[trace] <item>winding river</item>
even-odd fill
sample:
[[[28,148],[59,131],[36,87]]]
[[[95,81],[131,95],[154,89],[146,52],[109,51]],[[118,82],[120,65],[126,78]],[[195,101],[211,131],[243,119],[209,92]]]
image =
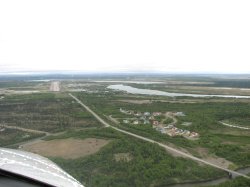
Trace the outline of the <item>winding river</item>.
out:
[[[135,94],[150,95],[162,96],[175,97],[211,97],[215,97],[232,98],[242,98],[247,99],[245,98],[250,98],[250,96],[231,95],[213,95],[197,94],[179,93],[173,93],[162,91],[157,90],[145,89],[136,88],[134,87],[121,84],[117,84],[115,85],[111,85],[106,88],[115,90],[124,91],[131,94]]]

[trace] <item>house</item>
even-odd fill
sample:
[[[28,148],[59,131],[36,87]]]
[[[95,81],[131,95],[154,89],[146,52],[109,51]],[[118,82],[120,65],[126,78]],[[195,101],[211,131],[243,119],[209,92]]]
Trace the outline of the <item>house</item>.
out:
[[[154,120],[155,119],[154,116],[150,116],[149,119],[150,120]]]
[[[132,115],[134,114],[134,111],[128,110],[127,109],[127,114]]]
[[[177,116],[181,116],[179,117],[187,116],[182,112],[177,112],[173,115]]]
[[[184,134],[184,130],[180,129],[178,129],[177,132],[179,135],[183,135]]]
[[[138,125],[139,123],[138,119],[137,121],[136,119],[133,123],[134,125]]]
[[[144,124],[149,124],[151,123],[147,120],[144,120]]]
[[[153,116],[159,116],[163,113],[160,112],[153,112]]]
[[[125,109],[120,108],[120,112],[123,113],[127,113],[127,111],[123,110]]]
[[[172,130],[167,130],[166,132],[169,136],[173,137],[171,136],[176,136],[176,132],[175,131],[171,129]]]
[[[137,112],[133,114],[138,117],[142,115],[142,113],[141,112]]]
[[[157,127],[156,130],[162,133],[166,133],[165,129],[161,127]]]
[[[170,129],[172,129],[174,126],[173,125],[169,125],[165,128]]]
[[[190,136],[190,131],[186,130],[185,129],[183,135],[188,136]]]
[[[150,116],[150,112],[144,112],[144,116]]]
[[[153,125],[158,125],[160,123],[157,121],[153,121]]]
[[[144,116],[140,117],[140,120],[146,120],[146,118],[147,117]]]
[[[120,112],[122,113],[131,115],[133,112],[131,111],[123,110],[125,109],[120,108]]]
[[[190,135],[190,137],[194,138],[199,137],[199,134],[195,132],[192,132]]]
[[[129,122],[130,121],[126,119],[122,121],[124,122],[122,123],[128,124]]]
[[[153,128],[162,127],[162,125],[159,125],[161,124],[157,121],[154,121],[152,125]],[[164,129],[166,128],[164,127],[163,127]]]
[[[157,125],[152,125],[152,128],[157,128],[159,126]]]

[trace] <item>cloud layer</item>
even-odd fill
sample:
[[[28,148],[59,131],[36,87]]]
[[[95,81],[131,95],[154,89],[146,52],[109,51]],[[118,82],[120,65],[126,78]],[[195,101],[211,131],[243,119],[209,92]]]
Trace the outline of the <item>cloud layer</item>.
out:
[[[250,73],[250,24],[250,1],[217,0],[205,1],[195,0],[187,1],[183,0],[173,1],[134,0],[120,1],[113,0],[101,1],[84,1],[46,0],[40,1],[26,0],[20,1],[16,0],[0,1],[0,72],[33,71],[60,70],[68,70],[108,72],[137,71],[184,72],[209,72]]]

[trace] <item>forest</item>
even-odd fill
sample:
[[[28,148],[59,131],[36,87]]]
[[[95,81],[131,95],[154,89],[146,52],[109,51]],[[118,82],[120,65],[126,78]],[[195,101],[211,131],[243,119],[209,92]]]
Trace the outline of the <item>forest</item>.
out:
[[[108,186],[136,186],[141,187],[152,186],[163,186],[183,182],[208,180],[215,177],[227,175],[226,173],[207,166],[202,166],[193,161],[178,157],[174,157],[166,153],[164,149],[155,144],[149,143],[124,135],[109,128],[103,129],[95,129],[80,131],[70,131],[57,137],[51,137],[47,139],[72,137],[77,138],[84,138],[91,137],[111,139],[111,143],[101,149],[97,154],[73,160],[67,160],[59,158],[50,158],[54,161],[78,180],[87,186],[103,187]],[[131,160],[125,160],[127,159],[116,161],[114,155],[121,153],[126,153],[130,155]]]
[[[212,99],[201,102],[189,103],[188,105],[184,103],[180,103],[153,101],[147,104],[134,104],[122,102],[119,101],[121,97],[124,98],[124,95],[111,93],[108,95],[104,93],[100,93],[96,94],[78,94],[77,96],[91,107],[95,112],[104,117],[110,115],[114,117],[125,117],[119,111],[120,108],[125,108],[131,110],[145,112],[145,111],[152,112],[158,111],[159,112],[164,112],[169,111],[176,112],[181,111],[185,113],[186,117],[178,117],[179,122],[188,122],[192,122],[192,126],[184,127],[188,130],[198,132],[200,136],[199,140],[191,141],[179,136],[171,137],[160,133],[156,131],[149,125],[128,125],[120,124],[119,127],[138,134],[163,142],[170,142],[178,146],[194,150],[195,147],[204,147],[208,149],[210,153],[227,159],[235,164],[235,167],[242,167],[250,165],[250,153],[248,145],[250,141],[250,132],[238,129],[230,128],[221,125],[219,122],[228,119],[234,118],[236,117],[246,121],[250,116],[250,103],[242,102],[238,100],[231,101],[223,100],[220,102],[214,102]],[[127,96],[127,99],[141,99],[137,96]],[[195,156],[200,156],[194,151]],[[114,125],[116,125],[112,121],[108,121]],[[148,98],[143,95],[143,99]]]

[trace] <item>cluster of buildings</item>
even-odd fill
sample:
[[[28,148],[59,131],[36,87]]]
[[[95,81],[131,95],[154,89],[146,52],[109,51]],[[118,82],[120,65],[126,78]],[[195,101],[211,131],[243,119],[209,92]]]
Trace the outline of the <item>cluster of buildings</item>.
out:
[[[130,115],[134,116],[131,118],[123,119],[122,123],[123,122],[125,124],[132,124],[136,125],[143,124],[150,124],[156,130],[164,134],[166,134],[173,137],[174,136],[182,136],[188,138],[198,138],[199,136],[199,134],[195,132],[192,132],[188,130],[185,130],[175,127],[175,123],[177,122],[172,122],[168,124],[165,124],[161,122],[165,120],[163,120],[159,121],[159,117],[157,119],[157,116],[162,116],[163,114],[160,112],[152,112],[154,113],[146,112],[136,112],[132,110],[127,110],[120,108],[120,112],[124,114]],[[177,119],[174,117],[184,116],[186,115],[182,112],[177,112],[175,113],[169,112],[167,113],[172,115],[170,116],[175,119]],[[169,116],[165,115],[166,118]]]
[[[195,132],[190,132],[189,130],[185,130],[178,128],[173,125],[168,125],[166,126],[156,126],[158,127],[153,126],[153,128],[154,128],[158,131],[164,134],[168,134],[168,135],[173,137],[174,136],[182,136],[188,138],[198,138],[199,136],[199,134]]]
[[[159,122],[154,119],[156,118],[154,117],[159,116],[163,114],[160,112],[152,112],[154,113],[146,112],[137,112],[130,110],[125,110],[120,108],[120,112],[128,115],[131,115],[135,116],[133,118],[125,119],[123,121],[124,124],[132,124],[136,125],[141,124],[153,124],[157,122]]]

